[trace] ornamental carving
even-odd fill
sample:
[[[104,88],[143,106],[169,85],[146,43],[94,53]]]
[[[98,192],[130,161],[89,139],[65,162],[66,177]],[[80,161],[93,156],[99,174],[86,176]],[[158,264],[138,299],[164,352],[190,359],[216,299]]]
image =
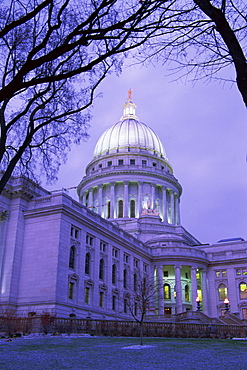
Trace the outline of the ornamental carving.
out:
[[[4,211],[0,210],[0,222],[3,221],[4,221],[8,218],[9,214],[9,211],[5,210]]]

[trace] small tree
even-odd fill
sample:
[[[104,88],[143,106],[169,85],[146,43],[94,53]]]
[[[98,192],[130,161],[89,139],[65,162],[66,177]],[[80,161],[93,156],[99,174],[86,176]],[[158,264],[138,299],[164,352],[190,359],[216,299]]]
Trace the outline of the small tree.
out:
[[[139,271],[133,274],[133,289],[129,290],[127,295],[125,296],[124,303],[127,307],[131,315],[134,319],[139,325],[140,331],[140,344],[143,345],[143,326],[145,319],[147,313],[155,307],[155,302],[157,295],[157,285],[154,280],[150,278],[148,274],[142,274]]]

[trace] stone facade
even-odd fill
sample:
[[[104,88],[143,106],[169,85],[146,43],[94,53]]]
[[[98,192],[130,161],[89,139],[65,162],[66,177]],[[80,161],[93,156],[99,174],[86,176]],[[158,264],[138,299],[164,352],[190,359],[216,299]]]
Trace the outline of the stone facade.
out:
[[[173,170],[166,158],[164,149],[160,141],[152,130],[138,120],[135,114],[135,106],[130,96],[124,106],[124,116],[108,133],[103,134],[96,146],[94,157],[86,169],[86,174],[78,187],[79,204],[64,191],[50,193],[35,183],[22,177],[12,177],[0,197],[0,303],[2,309],[16,309],[19,315],[52,311],[59,317],[75,316],[79,317],[127,319],[131,316],[125,309],[123,303],[134,283],[132,278],[136,272],[154,279],[158,284],[159,293],[156,297],[155,305],[149,315],[151,319],[165,319],[184,312],[197,310],[196,297],[200,299],[201,310],[210,317],[220,317],[225,310],[224,298],[229,298],[231,312],[237,314],[240,319],[247,319],[247,242],[240,238],[222,241],[212,245],[203,245],[181,226],[179,206],[182,188],[173,174]]]

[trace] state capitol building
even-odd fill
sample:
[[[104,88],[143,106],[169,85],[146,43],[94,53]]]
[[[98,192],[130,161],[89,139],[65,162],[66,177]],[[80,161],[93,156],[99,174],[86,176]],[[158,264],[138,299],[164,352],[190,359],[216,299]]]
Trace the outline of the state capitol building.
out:
[[[34,182],[23,177],[12,177],[0,196],[0,309],[13,308],[20,315],[52,311],[59,317],[67,317],[107,319],[131,319],[130,313],[124,303],[129,291],[134,288],[137,276],[147,276],[157,282],[159,289],[153,309],[147,315],[155,320],[170,320],[180,314],[196,311],[199,303],[202,312],[211,318],[219,318],[224,314],[227,297],[231,313],[242,319],[247,319],[247,242],[240,238],[224,240],[212,245],[202,244],[180,224],[180,201],[182,187],[174,175],[172,165],[168,162],[162,142],[152,129],[140,121],[136,114],[136,108],[130,93],[124,105],[121,119],[103,133],[96,144],[92,160],[86,167],[86,173],[77,188],[78,202],[69,196],[66,191],[49,192]]]

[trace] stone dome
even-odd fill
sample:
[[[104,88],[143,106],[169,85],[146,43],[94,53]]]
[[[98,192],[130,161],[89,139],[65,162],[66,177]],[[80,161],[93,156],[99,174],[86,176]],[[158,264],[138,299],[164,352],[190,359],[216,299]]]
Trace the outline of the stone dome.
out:
[[[135,114],[135,110],[136,106],[133,102],[129,93],[129,97],[123,107],[124,109],[124,113],[119,122],[118,122],[104,132],[99,139],[94,150],[94,157],[98,157],[104,155],[121,152],[147,152],[162,158],[166,158],[165,150],[159,138],[151,128],[139,121],[138,117]]]

